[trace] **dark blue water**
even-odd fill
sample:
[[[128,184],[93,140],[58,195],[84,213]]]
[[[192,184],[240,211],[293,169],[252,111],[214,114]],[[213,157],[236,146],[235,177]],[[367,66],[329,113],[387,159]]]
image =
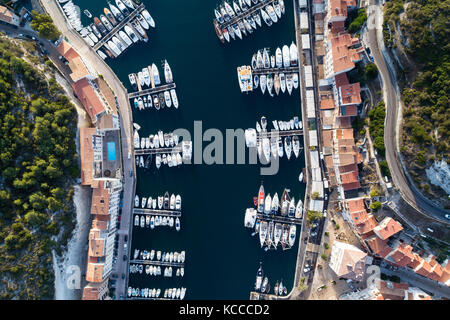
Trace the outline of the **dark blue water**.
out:
[[[299,184],[298,175],[304,165],[303,152],[298,160],[282,158],[279,173],[274,176],[260,176],[259,165],[186,165],[174,168],[162,167],[159,171],[153,165],[150,171],[138,170],[137,195],[145,197],[162,195],[166,191],[181,195],[183,209],[180,232],[162,227],[153,230],[136,228],[133,232],[131,253],[135,248],[168,251],[186,251],[186,265],[184,278],[162,278],[158,280],[146,275],[131,275],[130,286],[135,287],[166,288],[183,286],[187,288],[186,299],[248,299],[254,283],[260,260],[273,288],[277,280],[283,279],[283,283],[291,290],[293,282],[298,240],[292,250],[264,252],[259,246],[259,238],[251,236],[251,231],[244,227],[244,217],[245,209],[253,206],[253,200],[263,179],[266,192],[282,194],[284,188],[289,188],[296,200],[304,197],[304,186]],[[126,86],[130,88],[127,75],[153,63],[157,65],[163,79],[162,59],[167,59],[172,69],[180,106],[178,110],[174,108],[159,110],[133,111],[133,121],[141,125],[140,136],[154,134],[159,130],[166,132],[179,128],[186,128],[193,134],[194,120],[202,121],[203,131],[210,128],[216,128],[220,130],[255,127],[255,122],[265,115],[269,123],[273,120],[288,120],[296,115],[300,118],[300,97],[297,89],[292,96],[286,94],[271,98],[258,90],[249,95],[241,94],[237,80],[236,67],[244,64],[249,65],[253,54],[260,48],[271,47],[273,54],[277,46],[288,45],[295,39],[294,20],[291,1],[285,1],[286,11],[281,20],[269,28],[264,25],[249,36],[224,45],[217,38],[212,23],[216,1],[197,0],[183,1],[166,0],[162,1],[143,1],[156,22],[156,28],[149,32],[149,42],[135,45],[119,58],[107,61]],[[88,8],[94,16],[99,16],[107,2],[99,1],[75,0],[82,10]]]

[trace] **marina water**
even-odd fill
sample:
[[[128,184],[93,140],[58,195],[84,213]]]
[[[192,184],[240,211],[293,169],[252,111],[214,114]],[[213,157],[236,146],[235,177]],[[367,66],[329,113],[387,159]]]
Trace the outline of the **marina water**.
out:
[[[272,292],[276,281],[282,279],[288,291],[292,290],[300,228],[297,228],[297,241],[292,249],[284,251],[280,248],[266,252],[260,248],[258,236],[251,237],[251,231],[243,226],[245,209],[253,206],[253,201],[263,180],[266,193],[281,195],[284,188],[291,189],[290,196],[298,200],[304,198],[304,185],[298,182],[299,173],[304,166],[304,152],[297,158],[281,158],[279,173],[273,176],[260,176],[260,165],[185,165],[170,168],[166,165],[156,170],[154,158],[150,170],[138,168],[137,195],[154,198],[167,192],[182,195],[181,232],[169,227],[145,228],[134,227],[131,248],[131,259],[135,248],[166,251],[186,251],[185,277],[158,277],[141,274],[132,274],[128,285],[137,288],[160,288],[187,287],[186,299],[249,299],[249,292],[253,290],[257,268],[261,260],[265,274],[269,277]],[[167,59],[172,69],[180,108],[167,108],[157,111],[153,108],[139,111],[133,107],[133,121],[141,126],[140,137],[156,134],[158,130],[170,132],[178,128],[184,128],[194,133],[194,121],[202,121],[203,131],[214,127],[225,133],[225,129],[252,128],[263,115],[267,117],[269,129],[273,120],[287,121],[298,115],[301,120],[299,90],[294,90],[291,97],[287,93],[271,98],[267,93],[263,96],[259,88],[251,94],[241,94],[237,79],[236,66],[250,65],[252,55],[259,49],[270,47],[273,55],[277,46],[290,45],[295,39],[293,8],[292,1],[285,1],[286,12],[278,22],[267,28],[265,24],[243,39],[223,44],[217,38],[212,23],[214,16],[213,9],[220,3],[214,0],[166,1],[142,1],[155,20],[157,29],[149,29],[149,42],[135,44],[117,59],[106,59],[108,63],[128,89],[132,91],[127,74],[139,71],[155,62],[163,79],[162,59]],[[107,5],[106,1],[74,0],[74,4],[98,17]],[[93,21],[82,14],[83,24]],[[204,141],[203,148],[210,143]]]

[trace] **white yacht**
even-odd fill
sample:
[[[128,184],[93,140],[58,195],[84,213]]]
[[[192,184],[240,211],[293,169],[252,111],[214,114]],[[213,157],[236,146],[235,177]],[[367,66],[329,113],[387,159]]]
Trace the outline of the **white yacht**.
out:
[[[161,83],[161,82],[158,69],[154,63],[153,63],[151,67],[152,74],[153,76],[155,86],[156,85],[160,85]]]
[[[171,89],[170,92],[171,97],[173,104],[175,108],[178,108],[178,101],[175,89]]]

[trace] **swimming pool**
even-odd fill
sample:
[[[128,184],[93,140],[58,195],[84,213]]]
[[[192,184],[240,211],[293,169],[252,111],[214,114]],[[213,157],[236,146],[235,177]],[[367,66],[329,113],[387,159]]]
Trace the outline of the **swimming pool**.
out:
[[[109,142],[107,143],[108,159],[110,161],[115,161],[116,159],[116,155],[115,142]]]

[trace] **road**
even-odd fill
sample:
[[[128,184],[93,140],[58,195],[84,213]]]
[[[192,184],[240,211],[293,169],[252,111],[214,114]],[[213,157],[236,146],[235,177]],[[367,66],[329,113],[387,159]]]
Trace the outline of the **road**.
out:
[[[132,115],[131,110],[127,96],[127,91],[121,82],[112,70],[74,30],[70,29],[60,8],[55,0],[41,0],[41,2],[47,12],[52,18],[57,27],[72,46],[82,57],[90,73],[96,75],[101,75],[117,97],[121,128],[122,165],[123,171],[123,196],[121,222],[119,231],[118,260],[112,271],[117,275],[115,298],[118,299],[126,293],[128,261],[123,260],[124,254],[129,258],[130,244],[124,250],[124,238],[127,237],[129,242],[131,238],[130,231],[133,202],[133,197],[135,186],[135,179],[134,156],[132,133]],[[122,274],[125,274],[125,279],[122,279]]]
[[[386,151],[386,159],[388,163],[393,182],[398,189],[404,200],[424,215],[431,217],[449,225],[449,221],[443,216],[450,212],[438,206],[428,199],[424,197],[407,175],[403,169],[402,162],[399,151],[398,136],[400,109],[400,96],[395,74],[395,69],[385,58],[382,51],[384,48],[382,34],[382,8],[378,2],[380,0],[371,0],[371,4],[368,8],[368,21],[367,44],[370,49],[381,76],[386,107],[385,131],[384,136]]]

